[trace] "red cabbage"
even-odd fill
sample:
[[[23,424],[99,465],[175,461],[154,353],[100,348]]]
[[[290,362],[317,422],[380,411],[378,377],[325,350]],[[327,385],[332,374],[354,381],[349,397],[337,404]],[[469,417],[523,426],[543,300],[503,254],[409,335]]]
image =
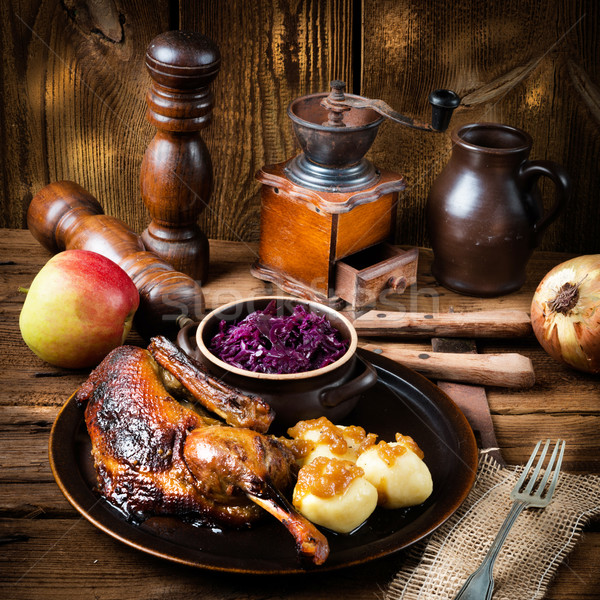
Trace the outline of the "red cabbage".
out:
[[[332,326],[327,317],[308,311],[303,305],[295,305],[292,315],[277,315],[276,301],[271,301],[265,309],[251,313],[238,323],[228,325],[224,320],[219,323],[219,331],[212,340],[210,350],[219,358],[230,365],[249,371],[272,374],[285,374],[305,372],[321,368],[337,360],[346,353],[349,343],[341,338],[339,331]]]

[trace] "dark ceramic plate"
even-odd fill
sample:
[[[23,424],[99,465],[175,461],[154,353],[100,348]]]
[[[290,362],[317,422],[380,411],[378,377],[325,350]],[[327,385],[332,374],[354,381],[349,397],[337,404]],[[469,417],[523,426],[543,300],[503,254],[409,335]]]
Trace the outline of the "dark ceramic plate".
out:
[[[376,367],[378,383],[367,392],[345,422],[358,425],[388,441],[393,441],[396,431],[413,437],[422,449],[433,478],[434,490],[429,499],[420,506],[402,510],[377,509],[363,526],[350,535],[337,535],[326,531],[331,551],[328,560],[314,571],[333,570],[369,561],[398,551],[414,543],[439,527],[463,502],[472,487],[477,465],[477,449],[472,431],[461,411],[439,388],[413,371],[369,352],[358,351]],[[261,574],[288,574],[305,572],[297,559],[292,537],[276,520],[269,517],[247,530],[218,530],[171,517],[152,517],[140,525],[129,523],[122,514],[95,492],[95,474],[90,453],[91,444],[83,420],[83,412],[71,397],[61,411],[51,431],[49,451],[51,467],[57,483],[68,500],[92,524],[113,537],[141,551],[178,563],[220,571]]]

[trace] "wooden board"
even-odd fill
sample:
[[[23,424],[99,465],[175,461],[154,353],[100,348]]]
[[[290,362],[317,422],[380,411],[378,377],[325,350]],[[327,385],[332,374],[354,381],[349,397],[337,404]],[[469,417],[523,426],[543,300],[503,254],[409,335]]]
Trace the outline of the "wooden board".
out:
[[[203,134],[213,158],[215,181],[211,204],[201,217],[200,227],[212,238],[240,241],[258,241],[260,202],[255,173],[260,167],[290,158],[298,151],[286,113],[288,102],[302,95],[327,90],[330,79],[344,79],[350,89],[372,98],[382,98],[402,113],[429,120],[428,93],[444,85],[458,90],[466,104],[457,111],[452,126],[484,120],[525,127],[534,138],[532,158],[553,160],[565,165],[575,185],[569,207],[544,236],[544,249],[580,253],[600,253],[600,214],[597,209],[600,170],[597,159],[600,152],[600,45],[599,40],[600,4],[592,0],[459,1],[450,3],[424,3],[417,0],[246,1],[120,0],[46,2],[10,0],[1,4],[0,151],[4,161],[0,176],[0,227],[25,227],[25,212],[32,195],[49,182],[73,178],[99,199],[108,214],[120,217],[140,233],[150,221],[139,194],[139,169],[145,149],[155,132],[145,119],[145,94],[150,81],[143,66],[144,50],[155,35],[173,27],[205,32],[219,44],[223,58],[222,70],[214,84],[215,104],[214,121]],[[369,155],[378,166],[406,176],[408,185],[399,202],[397,244],[428,246],[423,210],[428,190],[451,150],[449,136],[420,133],[385,122]]]
[[[0,490],[0,597],[15,600],[41,597],[50,600],[111,600],[201,596],[209,600],[306,599],[323,600],[340,597],[355,600],[381,596],[404,558],[405,553],[320,577],[284,578],[235,577],[169,564],[122,545],[92,526],[67,503],[53,480],[48,463],[47,445],[50,428],[63,403],[86,377],[88,371],[69,372],[47,365],[30,352],[19,335],[18,316],[24,300],[17,287],[27,286],[50,255],[25,231],[2,230],[0,238]],[[557,364],[547,356],[532,337],[506,341],[480,341],[480,352],[520,352],[533,359],[538,383],[529,390],[486,389],[501,451],[509,464],[524,463],[530,453],[533,441],[540,437],[568,437],[565,470],[600,473],[600,390],[597,377],[580,374]],[[526,310],[531,297],[534,280],[566,256],[547,253],[536,254],[530,267],[530,281],[522,291],[497,301],[462,297],[433,284],[429,272],[431,252],[420,249],[418,283],[402,295],[383,296],[380,307],[388,309],[414,304],[417,310],[430,310],[432,305],[446,311],[450,305],[476,311],[499,307]],[[210,308],[228,301],[276,291],[249,274],[257,245],[218,241],[212,241],[211,284],[205,288],[207,304]],[[563,564],[547,596],[549,600],[598,599],[600,534],[598,524],[590,525],[567,563]],[[429,341],[395,343],[387,338],[376,343],[430,350]],[[135,344],[142,341],[133,334],[128,341]]]
[[[600,213],[597,208],[597,191],[600,186],[600,170],[597,157],[600,153],[600,83],[599,4],[593,0],[573,2],[566,0],[493,2],[464,0],[448,3],[424,3],[419,0],[363,0],[363,57],[362,94],[371,98],[382,98],[399,112],[430,121],[429,93],[438,88],[451,88],[462,97],[462,106],[455,111],[450,129],[469,123],[485,121],[503,123],[525,129],[533,138],[532,159],[552,160],[564,165],[574,184],[574,193],[566,210],[544,235],[543,248],[581,253],[599,252]],[[429,246],[423,210],[431,184],[446,163],[451,151],[450,134],[427,134],[389,123],[382,127],[370,154],[376,163],[404,175],[408,184],[399,204],[397,243]],[[551,200],[552,186],[544,184],[547,206]]]

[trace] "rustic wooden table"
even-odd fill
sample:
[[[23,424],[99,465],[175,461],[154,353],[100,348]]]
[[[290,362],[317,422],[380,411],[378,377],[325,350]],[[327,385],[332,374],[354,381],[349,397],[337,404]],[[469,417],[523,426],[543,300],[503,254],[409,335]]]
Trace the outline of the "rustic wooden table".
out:
[[[18,286],[27,287],[49,256],[26,231],[2,230],[0,240],[0,597],[9,599],[53,598],[68,599],[150,599],[184,597],[211,599],[238,599],[277,598],[313,600],[344,597],[350,599],[380,598],[402,560],[402,553],[361,566],[328,574],[297,577],[239,576],[210,572],[172,564],[131,549],[96,529],[76,512],[64,498],[53,479],[48,460],[48,440],[51,426],[62,404],[86,377],[87,372],[69,372],[47,365],[28,351],[19,334],[18,317],[23,301]],[[550,360],[532,337],[520,341],[479,342],[479,352],[518,351],[532,359],[538,383],[528,390],[487,389],[498,441],[507,463],[524,463],[535,441],[547,437],[567,439],[565,471],[600,473],[600,387],[598,378],[577,373]],[[536,253],[530,264],[528,281],[520,292],[490,301],[456,295],[436,285],[429,271],[431,252],[421,250],[418,283],[402,295],[384,297],[381,307],[391,310],[434,311],[515,308],[528,310],[533,290],[546,271],[566,258],[562,254]],[[253,245],[214,241],[211,248],[211,280],[205,289],[208,308],[242,297],[278,291],[248,274],[256,249]],[[597,523],[587,529],[580,544],[560,569],[547,598],[566,599],[600,598],[600,529]],[[418,342],[406,347],[430,349],[428,342]],[[141,343],[134,333],[131,343]]]

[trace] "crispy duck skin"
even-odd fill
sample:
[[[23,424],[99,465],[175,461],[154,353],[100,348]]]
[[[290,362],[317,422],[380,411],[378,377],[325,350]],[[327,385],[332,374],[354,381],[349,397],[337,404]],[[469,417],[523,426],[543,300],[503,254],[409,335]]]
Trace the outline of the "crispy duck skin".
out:
[[[158,336],[151,339],[148,349],[155,360],[184,386],[193,397],[209,410],[221,417],[230,425],[237,427],[246,427],[263,433],[267,432],[275,416],[274,412],[268,404],[260,398],[253,396],[248,396],[209,375],[202,366],[191,358],[164,336]]]
[[[253,502],[279,520],[295,538],[298,555],[318,565],[325,561],[329,553],[328,543],[324,535],[311,523],[299,514],[279,490],[291,488],[292,482],[292,471],[295,466],[295,455],[277,438],[263,435],[250,429],[226,427],[205,427],[190,431],[184,446],[184,458],[204,494],[223,502],[233,494],[242,492]]]
[[[192,410],[185,408],[170,395],[164,387],[159,367],[147,350],[131,346],[121,346],[111,352],[93,372],[76,394],[76,401],[81,404],[86,403],[85,420],[92,443],[92,452],[101,493],[131,518],[142,519],[152,514],[174,514],[197,513],[209,521],[216,521],[238,526],[254,520],[260,515],[260,510],[242,497],[242,502],[230,501],[223,504],[204,494],[196,487],[196,479],[190,472],[183,458],[183,446],[190,430],[214,424],[214,420],[204,418]]]
[[[154,514],[199,514],[207,523],[219,523],[238,527],[248,525],[268,512],[277,518],[293,535],[300,557],[321,565],[330,552],[327,541],[315,526],[299,515],[282,494],[292,487],[297,468],[294,455],[284,440],[246,428],[227,426],[183,406],[167,390],[181,391],[180,387],[146,349],[130,346],[121,346],[112,351],[92,373],[76,394],[75,399],[81,405],[85,404],[85,420],[92,443],[92,452],[101,493],[131,518],[138,520]]]

